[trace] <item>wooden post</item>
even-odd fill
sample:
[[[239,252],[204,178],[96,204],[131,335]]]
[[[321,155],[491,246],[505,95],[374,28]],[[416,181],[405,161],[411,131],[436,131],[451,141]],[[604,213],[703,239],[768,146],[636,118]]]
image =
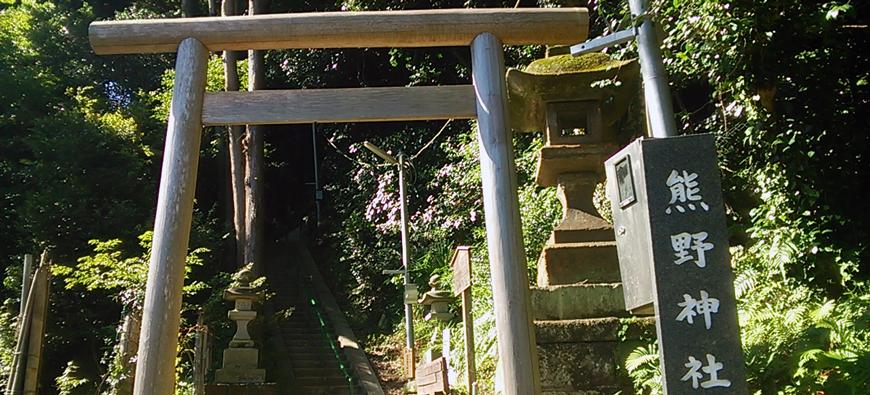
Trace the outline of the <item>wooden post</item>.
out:
[[[38,378],[40,369],[46,318],[48,312],[50,265],[47,251],[44,251],[41,257],[40,266],[35,273],[33,285],[34,290],[33,295],[33,308],[29,330],[28,343],[25,360],[27,365],[24,374],[23,390],[22,393],[26,395],[33,395],[37,394],[38,384]]]
[[[245,170],[244,157],[242,149],[243,129],[241,125],[229,125],[228,130],[228,148],[230,165],[229,169],[231,181],[233,216],[233,225],[235,233],[236,261],[234,267],[242,267],[245,263],[245,220],[246,216],[245,197]],[[240,87],[239,75],[237,69],[238,53],[234,51],[224,51],[225,75],[225,90],[229,92],[238,91]],[[222,16],[230,16],[236,13],[235,0],[224,0],[222,7]]]
[[[506,103],[505,70],[502,43],[497,37],[489,33],[481,33],[471,43],[473,83],[475,87],[478,121],[482,186],[488,249],[491,269],[499,355],[502,361],[505,395],[527,395],[540,393],[540,387],[536,348],[530,308],[529,283],[523,244],[518,200],[516,174],[510,129],[508,123]]]
[[[471,288],[468,288],[462,292],[462,312],[464,329],[465,351],[467,374],[467,383],[469,394],[476,395],[476,368],[473,327],[474,325],[472,313],[472,301]]]
[[[468,393],[471,395],[476,395],[476,374],[473,325],[474,325],[472,310],[472,297],[471,288],[472,282],[471,275],[472,271],[471,266],[471,258],[470,247],[465,246],[461,246],[456,248],[450,263],[453,274],[452,286],[454,294],[460,294],[462,302],[462,311],[464,335],[466,366]]]
[[[19,395],[23,387],[24,375],[26,367],[26,359],[25,355],[27,348],[34,307],[35,296],[37,289],[36,285],[38,281],[39,268],[32,277],[31,283],[28,287],[28,292],[27,301],[23,310],[22,317],[18,324],[16,343],[16,347],[13,356],[10,373],[7,380],[6,387],[6,394]]]
[[[115,395],[129,395],[133,394],[133,390],[135,375],[135,361],[136,353],[138,349],[141,324],[141,312],[136,309],[128,307],[128,310],[124,316],[122,326],[122,330],[119,343],[118,357],[120,360],[121,369],[124,373],[124,377],[119,380],[115,387]]]
[[[256,275],[262,272],[261,254],[263,233],[262,221],[263,197],[262,199],[263,183],[264,149],[262,127],[257,125],[247,125],[246,149],[247,147],[245,180],[246,188],[246,232],[245,264],[252,264],[252,270]],[[265,88],[264,55],[263,51],[251,50],[248,54],[249,77],[248,86],[249,91],[259,90]],[[261,0],[249,0],[249,14],[254,15],[261,13]]]
[[[206,77],[208,49],[195,39],[184,39],[179,46],[176,64],[176,71],[169,116],[148,277],[147,281],[134,390],[135,395],[174,394],[176,356],[183,283],[192,216],[201,137],[201,116]]]
[[[206,333],[207,329],[204,322],[203,312],[199,310],[195,332],[194,359],[193,365],[194,395],[205,395],[205,354],[204,356],[205,349]]]
[[[33,263],[33,254],[25,254],[22,271],[22,281],[19,314],[18,326],[21,327],[21,323],[23,319],[28,296],[31,278],[31,274]]]

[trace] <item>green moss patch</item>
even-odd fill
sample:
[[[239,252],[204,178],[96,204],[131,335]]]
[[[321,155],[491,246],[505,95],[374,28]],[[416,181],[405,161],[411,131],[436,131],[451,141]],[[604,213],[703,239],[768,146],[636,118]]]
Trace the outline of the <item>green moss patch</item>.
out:
[[[583,72],[599,71],[618,66],[623,63],[622,61],[614,60],[607,55],[602,53],[590,53],[575,57],[569,54],[554,56],[537,60],[528,65],[524,71],[533,74],[546,74],[550,75]]]

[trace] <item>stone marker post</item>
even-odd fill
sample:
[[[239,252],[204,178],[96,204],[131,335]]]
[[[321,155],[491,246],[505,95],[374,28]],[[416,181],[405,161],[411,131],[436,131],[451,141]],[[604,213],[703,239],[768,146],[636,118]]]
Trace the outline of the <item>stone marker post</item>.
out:
[[[747,394],[730,261],[728,235],[713,136],[708,134],[654,139],[638,139],[607,161],[608,193],[613,209],[618,251],[627,309],[636,310],[650,304],[654,306],[665,394]]]

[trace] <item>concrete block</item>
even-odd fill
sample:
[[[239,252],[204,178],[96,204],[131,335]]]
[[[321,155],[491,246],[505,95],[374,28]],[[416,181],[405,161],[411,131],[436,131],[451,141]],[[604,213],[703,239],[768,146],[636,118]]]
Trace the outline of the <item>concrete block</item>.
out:
[[[578,284],[541,287],[531,287],[531,301],[535,320],[555,320],[610,317],[627,315],[624,306],[623,292],[620,283],[610,283],[606,284]]]
[[[615,283],[620,281],[620,276],[616,243],[612,241],[574,243],[549,245],[545,246],[538,263],[537,285],[541,287],[579,283],[583,282],[592,283]]]

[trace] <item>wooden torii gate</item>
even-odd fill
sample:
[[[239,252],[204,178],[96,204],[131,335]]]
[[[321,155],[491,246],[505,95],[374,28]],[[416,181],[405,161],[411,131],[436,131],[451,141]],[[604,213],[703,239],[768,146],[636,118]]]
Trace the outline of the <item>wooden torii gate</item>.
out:
[[[499,355],[502,363],[505,395],[524,395],[540,393],[536,350],[521,229],[514,158],[507,113],[503,45],[567,45],[585,40],[588,29],[588,14],[585,8],[553,9],[468,9],[303,13],[229,17],[112,21],[93,22],[89,30],[90,43],[97,54],[159,53],[177,51],[176,72],[169,115],[140,338],[134,393],[164,395],[174,393],[175,363],[185,261],[189,239],[202,125],[421,120],[428,119],[478,119],[481,173],[489,258],[491,266]],[[208,51],[307,48],[414,47],[471,46],[473,85],[448,86],[294,90],[206,93],[205,86]]]

